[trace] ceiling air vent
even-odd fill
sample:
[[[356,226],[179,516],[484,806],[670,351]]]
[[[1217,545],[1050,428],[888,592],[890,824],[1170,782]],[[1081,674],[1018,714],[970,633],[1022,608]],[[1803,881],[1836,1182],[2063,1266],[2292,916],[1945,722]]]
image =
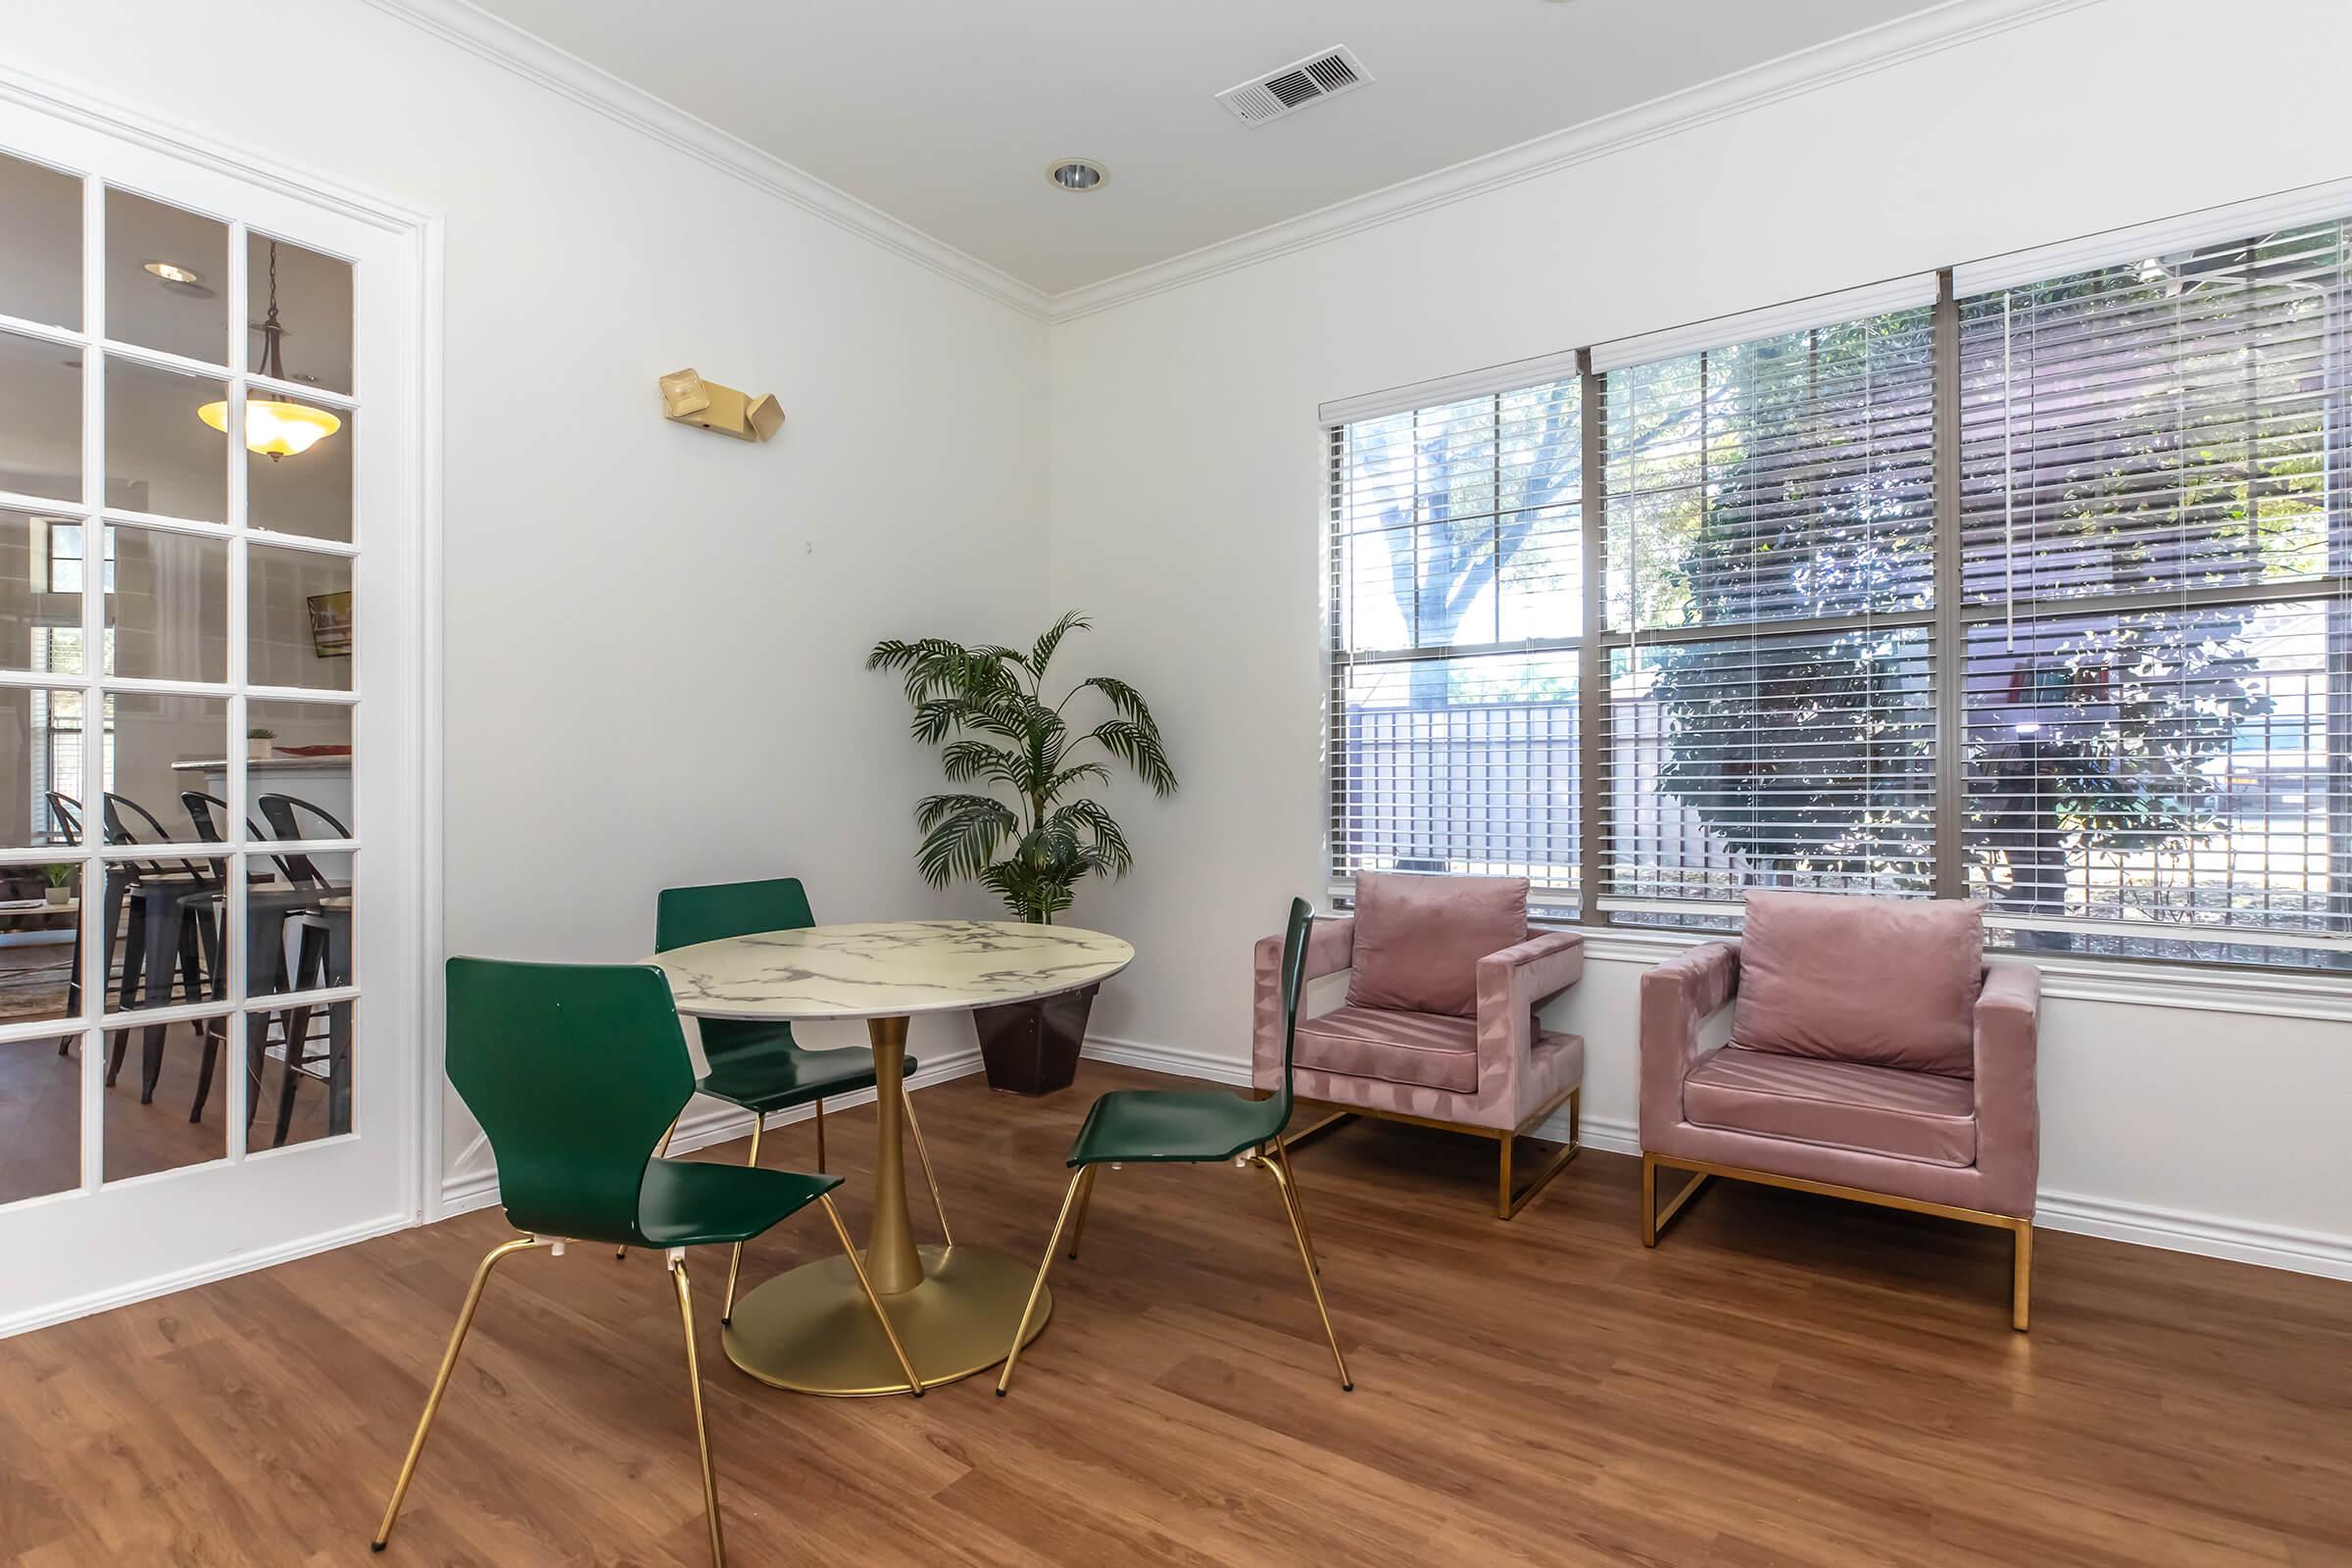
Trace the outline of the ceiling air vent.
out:
[[[1247,124],[1259,124],[1281,118],[1318,101],[1350,90],[1371,79],[1352,50],[1340,45],[1216,94],[1217,100]]]

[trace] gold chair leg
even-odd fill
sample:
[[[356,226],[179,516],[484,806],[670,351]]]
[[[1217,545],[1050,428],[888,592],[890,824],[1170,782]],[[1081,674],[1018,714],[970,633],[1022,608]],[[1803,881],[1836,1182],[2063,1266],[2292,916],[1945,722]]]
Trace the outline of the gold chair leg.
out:
[[[721,1324],[731,1323],[732,1304],[735,1298],[744,1247],[741,1242],[731,1248],[728,1273],[722,1302]],[[763,1113],[756,1113],[747,1164],[749,1168],[758,1168],[760,1144],[765,1118]]]
[[[1082,1166],[1073,1176],[1052,1232],[1022,1316],[1018,1324],[996,1390],[999,1398],[1005,1396],[1029,1324],[1045,1287],[1064,1227],[1070,1216],[1081,1188],[1093,1166]]]
[[[1569,1096],[1570,1135],[1567,1142],[1551,1152],[1525,1184],[1515,1192],[1511,1189],[1516,1138],[1529,1135],[1524,1131],[1503,1136],[1501,1142],[1497,1217],[1506,1221],[1512,1219],[1542,1193],[1548,1185],[1582,1151],[1578,1123],[1578,1091]]]
[[[1320,1288],[1317,1267],[1308,1245],[1298,1206],[1289,1179],[1275,1162],[1258,1153],[1250,1157],[1274,1179],[1294,1233],[1312,1296],[1327,1336],[1344,1392],[1352,1392],[1352,1382]]]
[[[1642,1234],[1644,1247],[1654,1248],[1658,1238],[1712,1179],[1712,1173],[1694,1171],[1687,1183],[1667,1203],[1661,1213],[1656,1206],[1656,1172],[1659,1167],[1654,1157],[1645,1152],[1642,1161]]]
[[[1100,1166],[1090,1165],[1083,1168],[1083,1183],[1079,1191],[1067,1256],[1073,1260],[1077,1258],[1088,1213],[1091,1208],[1091,1199]]]
[[[2029,1330],[2033,1243],[2033,1228],[2031,1220],[2019,1222],[2014,1231],[2013,1279],[2013,1329],[2021,1333]]]
[[[657,1151],[655,1158],[666,1158],[683,1110],[679,1117],[675,1118],[666,1130]],[[615,1249],[615,1257],[625,1259],[628,1250],[624,1245]]]
[[[824,1111],[824,1102],[821,1098],[814,1101],[815,1154],[817,1174],[828,1174],[827,1167]]]
[[[690,1392],[701,1466],[713,1568],[723,1568],[724,1558],[721,1520],[702,1389],[688,1277],[682,1251],[672,1251],[669,1264],[681,1315]]]
[[[511,1254],[542,1245],[537,1237],[522,1237],[497,1247],[483,1257],[474,1275],[378,1530],[371,1544],[376,1552],[384,1549],[457,1363],[490,1275],[496,1265]]]
[[[830,1195],[820,1195],[820,1200],[865,1296],[906,1378],[909,1392],[914,1397],[921,1397],[925,1390],[878,1296],[871,1285],[858,1253]]]
[[[933,1201],[945,1245],[954,1247],[952,1234],[941,1198],[941,1191],[916,1113],[911,1096],[902,1084],[902,1101],[906,1118]]]
[[[1277,1139],[1273,1145],[1276,1158],[1280,1163],[1288,1183],[1287,1189],[1292,1206],[1297,1212],[1301,1239],[1313,1270],[1319,1274],[1321,1270],[1319,1252],[1314,1248],[1303,1210],[1302,1194],[1282,1142]]]

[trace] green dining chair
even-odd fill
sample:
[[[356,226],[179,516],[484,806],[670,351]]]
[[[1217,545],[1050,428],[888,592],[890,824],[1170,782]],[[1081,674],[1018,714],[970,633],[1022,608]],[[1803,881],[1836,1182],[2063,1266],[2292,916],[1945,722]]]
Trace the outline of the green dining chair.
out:
[[[840,1178],[660,1158],[652,1148],[694,1092],[693,1070],[665,976],[655,966],[548,964],[458,957],[447,963],[446,1071],[492,1146],[506,1216],[524,1235],[491,1250],[476,1269],[372,1546],[384,1550],[492,1270],[518,1251],[544,1247],[561,1256],[567,1242],[635,1246],[664,1252],[680,1311],[713,1566],[724,1564],[721,1523],[702,1395],[685,1252],[691,1247],[743,1244],[811,1203],[821,1204],[916,1397],[924,1392],[830,1197]]]
[[[797,1044],[789,1023],[709,1019],[699,1020],[708,1072],[696,1085],[697,1092],[743,1107],[755,1116],[747,1164],[757,1166],[765,1123],[775,1113],[812,1102],[814,1109],[816,1169],[826,1171],[824,1098],[878,1087],[871,1050],[858,1047],[811,1051]],[[670,888],[660,893],[657,911],[657,953],[726,938],[812,927],[815,923],[802,881],[794,877],[741,883]],[[947,1245],[954,1246],[939,1187],[911,1099],[901,1084],[905,1114]],[[731,1255],[720,1321],[730,1322],[743,1252],[739,1246]],[[919,1063],[910,1055],[904,1059],[903,1077],[912,1077]]]
[[[1120,1090],[1104,1094],[1094,1102],[1065,1159],[1073,1174],[996,1390],[1004,1397],[1065,1228],[1076,1214],[1070,1255],[1075,1258],[1094,1186],[1102,1166],[1134,1163],[1217,1163],[1229,1160],[1265,1170],[1280,1194],[1345,1392],[1353,1390],[1351,1379],[1320,1290],[1320,1264],[1307,1231],[1302,1203],[1280,1137],[1293,1115],[1292,1056],[1308,937],[1314,919],[1305,901],[1293,900],[1286,935],[1281,981],[1285,1014],[1284,1072],[1277,1094],[1259,1101],[1227,1091]]]

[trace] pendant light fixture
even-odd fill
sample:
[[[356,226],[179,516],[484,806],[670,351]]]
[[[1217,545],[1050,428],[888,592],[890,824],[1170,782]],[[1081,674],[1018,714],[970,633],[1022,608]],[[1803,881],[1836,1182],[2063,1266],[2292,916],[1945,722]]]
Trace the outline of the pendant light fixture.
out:
[[[269,456],[274,464],[287,455],[299,455],[340,429],[341,421],[328,411],[303,404],[248,395],[245,411],[245,443],[249,451]],[[269,255],[269,301],[266,318],[261,328],[266,343],[257,374],[282,382],[287,379],[281,358],[282,327],[277,301],[277,245],[271,240]],[[226,433],[229,419],[227,401],[206,403],[196,412],[205,424]]]

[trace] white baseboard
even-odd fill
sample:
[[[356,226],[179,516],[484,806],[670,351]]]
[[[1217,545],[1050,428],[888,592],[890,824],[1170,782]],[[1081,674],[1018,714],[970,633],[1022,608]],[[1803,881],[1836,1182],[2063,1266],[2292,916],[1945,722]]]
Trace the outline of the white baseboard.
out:
[[[400,1212],[124,1284],[65,1300],[47,1302],[0,1321],[0,1339],[176,1293],[396,1232],[416,1224],[413,1214]]]
[[[752,1115],[731,1104],[697,1097],[681,1119],[669,1146],[673,1153],[690,1152],[709,1146],[748,1137],[752,1129]],[[441,1211],[445,1217],[497,1204],[498,1193],[495,1168],[454,1172],[444,1182]],[[976,1046],[959,1051],[928,1054],[921,1070],[906,1080],[908,1089],[919,1089],[966,1076],[981,1069],[981,1055]],[[768,1132],[814,1117],[812,1105],[774,1113],[768,1119]],[[828,1109],[853,1107],[873,1102],[875,1091],[867,1089],[828,1098]]]
[[[2352,1280],[2352,1238],[2047,1190],[2036,1195],[2036,1227],[2344,1280]],[[1235,1085],[1250,1082],[1250,1064],[1234,1058],[1122,1039],[1092,1038],[1085,1047],[1086,1057],[1143,1069]],[[1635,1156],[1641,1152],[1638,1124],[1586,1116],[1579,1131],[1588,1148]],[[1536,1135],[1559,1142],[1568,1136],[1565,1113],[1549,1117]]]
[[[2037,1194],[2035,1223],[2038,1227],[2338,1279],[2352,1281],[2352,1238],[2191,1212],[2122,1202],[2082,1195],[2044,1191]]]

